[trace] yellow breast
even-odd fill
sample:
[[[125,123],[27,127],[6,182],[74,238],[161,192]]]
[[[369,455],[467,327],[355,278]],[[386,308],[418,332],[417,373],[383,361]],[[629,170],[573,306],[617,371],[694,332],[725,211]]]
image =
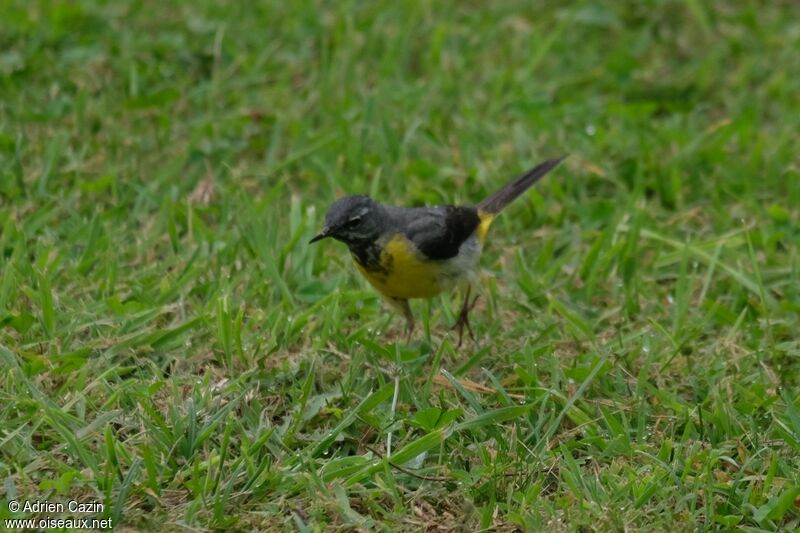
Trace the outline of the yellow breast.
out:
[[[451,287],[447,277],[443,275],[448,267],[448,261],[434,261],[423,258],[411,242],[401,235],[397,234],[387,241],[381,251],[380,262],[382,269],[378,271],[369,271],[356,260],[355,262],[359,270],[376,289],[385,296],[404,299],[415,298],[430,298]]]
[[[493,220],[494,219],[494,215],[488,212],[479,209],[478,214],[480,221],[477,230],[478,234],[481,244],[485,243],[486,236]]]

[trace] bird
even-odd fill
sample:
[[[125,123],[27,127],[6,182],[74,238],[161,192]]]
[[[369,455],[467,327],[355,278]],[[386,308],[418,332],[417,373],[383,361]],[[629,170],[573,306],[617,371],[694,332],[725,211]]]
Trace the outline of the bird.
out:
[[[429,299],[457,287],[464,289],[464,299],[454,329],[458,329],[458,348],[461,344],[465,326],[474,343],[475,338],[468,316],[478,298],[470,301],[470,293],[479,287],[479,260],[491,224],[500,211],[563,161],[564,156],[544,161],[511,181],[476,205],[446,205],[427,207],[399,207],[382,204],[366,195],[349,195],[336,200],[328,209],[322,230],[310,240],[309,245],[328,238],[342,242],[348,247],[357,268],[372,286],[405,318],[407,339],[411,339],[416,324],[409,303],[409,299]]]

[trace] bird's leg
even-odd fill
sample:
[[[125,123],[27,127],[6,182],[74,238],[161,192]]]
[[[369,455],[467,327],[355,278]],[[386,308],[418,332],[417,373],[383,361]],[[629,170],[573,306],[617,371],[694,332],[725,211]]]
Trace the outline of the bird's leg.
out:
[[[415,327],[415,322],[410,313],[406,317],[406,343],[410,343],[412,338]]]
[[[466,291],[458,318],[452,329],[458,329],[459,337],[457,348],[460,348],[463,338],[463,330],[465,326],[473,342],[475,342],[475,337],[469,319],[469,313],[475,305],[478,299],[478,295],[470,304],[470,298],[471,286],[468,285]]]
[[[410,342],[415,326],[415,321],[407,299],[391,298],[390,301],[396,309],[398,309],[403,315],[406,321],[406,343]]]

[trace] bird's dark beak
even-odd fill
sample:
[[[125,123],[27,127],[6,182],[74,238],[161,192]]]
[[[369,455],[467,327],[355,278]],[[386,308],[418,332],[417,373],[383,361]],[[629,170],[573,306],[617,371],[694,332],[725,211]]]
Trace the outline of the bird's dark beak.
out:
[[[309,244],[312,244],[316,242],[325,238],[329,237],[330,236],[329,232],[330,230],[326,225],[321,232],[309,241]]]

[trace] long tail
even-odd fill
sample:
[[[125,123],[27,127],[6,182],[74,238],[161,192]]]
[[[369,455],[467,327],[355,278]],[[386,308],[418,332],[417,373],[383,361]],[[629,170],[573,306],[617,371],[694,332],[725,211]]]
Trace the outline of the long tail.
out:
[[[477,208],[489,215],[495,215],[501,211],[504,207],[524,192],[536,182],[559,164],[566,156],[545,161],[514,180],[478,204]]]

